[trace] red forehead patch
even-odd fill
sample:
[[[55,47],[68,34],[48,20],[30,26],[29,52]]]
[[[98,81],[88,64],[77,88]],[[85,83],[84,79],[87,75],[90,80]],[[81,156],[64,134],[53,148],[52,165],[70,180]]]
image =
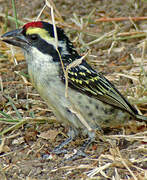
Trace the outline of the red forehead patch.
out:
[[[43,23],[41,21],[37,21],[35,22],[31,22],[24,25],[23,28],[28,29],[30,27],[37,27],[42,28],[43,27]]]

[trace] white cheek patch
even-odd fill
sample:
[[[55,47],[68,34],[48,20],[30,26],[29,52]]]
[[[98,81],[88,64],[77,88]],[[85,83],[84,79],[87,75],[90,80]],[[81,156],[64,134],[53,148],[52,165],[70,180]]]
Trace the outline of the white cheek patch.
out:
[[[46,62],[52,62],[53,61],[53,57],[48,54],[44,54],[37,49],[36,47],[32,47],[32,56],[34,56],[33,60],[34,59],[36,61],[41,63]],[[37,53],[37,58],[36,56]]]
[[[58,41],[58,47],[62,48],[62,52],[61,55],[64,54],[65,55],[69,55],[69,51],[68,53],[67,48],[66,42],[62,41]]]

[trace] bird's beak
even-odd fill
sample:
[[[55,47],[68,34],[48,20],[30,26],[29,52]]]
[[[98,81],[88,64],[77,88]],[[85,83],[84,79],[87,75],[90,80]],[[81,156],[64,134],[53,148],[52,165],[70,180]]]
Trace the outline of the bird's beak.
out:
[[[25,49],[25,48],[29,43],[25,36],[24,36],[22,32],[23,32],[23,31],[22,27],[21,29],[17,29],[6,33],[1,36],[1,40],[9,44],[13,44],[12,45],[20,47]]]

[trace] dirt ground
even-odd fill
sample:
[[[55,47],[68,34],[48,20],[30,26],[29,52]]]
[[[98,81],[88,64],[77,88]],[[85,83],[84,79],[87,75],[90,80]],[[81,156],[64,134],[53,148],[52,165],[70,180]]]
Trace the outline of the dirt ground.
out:
[[[56,155],[51,153],[55,146],[66,139],[68,129],[64,125],[57,122],[55,117],[50,109],[40,97],[29,81],[24,57],[20,49],[12,47],[0,41],[0,141],[0,180],[38,180],[79,179],[96,179],[105,180],[109,179],[118,180],[137,179],[142,180],[147,179],[147,129],[145,123],[139,123],[132,119],[125,127],[110,128],[104,129],[104,134],[99,134],[95,142],[85,152],[89,155],[85,158],[81,158],[73,161],[66,161],[67,157],[71,155],[85,141],[85,137],[79,137],[65,148],[70,152],[65,155]],[[53,5],[54,9],[56,22],[60,27],[64,28],[68,36],[72,40],[81,56],[90,49],[90,54],[86,59],[95,69],[103,73],[109,80],[113,82],[123,95],[127,97],[132,104],[143,114],[147,116],[147,42],[146,38],[147,28],[147,0],[84,0],[80,1],[76,0],[55,0]],[[38,17],[40,20],[51,21],[50,9],[47,4],[41,15],[40,14],[46,1],[30,0],[18,0],[16,4],[17,17],[21,24],[34,20]],[[0,35],[9,30],[15,29],[15,24],[13,16],[14,12],[11,4],[9,0],[0,0]],[[45,154],[48,155],[48,159],[43,158]],[[114,18],[106,21],[105,18]],[[124,21],[122,17],[128,18]],[[99,21],[100,17],[103,20]]]

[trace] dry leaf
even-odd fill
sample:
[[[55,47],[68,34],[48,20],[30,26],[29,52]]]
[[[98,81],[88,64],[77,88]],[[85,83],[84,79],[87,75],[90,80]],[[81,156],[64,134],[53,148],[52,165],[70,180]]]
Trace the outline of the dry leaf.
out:
[[[54,140],[55,139],[59,132],[55,130],[49,130],[45,132],[43,132],[39,135],[37,136],[47,140],[48,139]]]

